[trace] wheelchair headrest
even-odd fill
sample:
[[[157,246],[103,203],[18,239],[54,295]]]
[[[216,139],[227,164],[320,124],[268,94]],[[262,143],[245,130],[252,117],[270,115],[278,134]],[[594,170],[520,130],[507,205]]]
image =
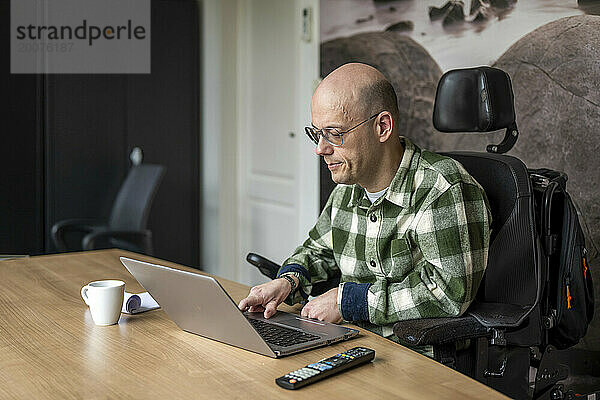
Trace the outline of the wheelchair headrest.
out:
[[[507,73],[499,69],[488,67],[475,67],[477,68],[451,70],[445,73],[440,80],[437,89],[433,115],[433,123],[435,128],[442,132],[487,132],[507,128],[516,130],[513,92],[510,78]]]

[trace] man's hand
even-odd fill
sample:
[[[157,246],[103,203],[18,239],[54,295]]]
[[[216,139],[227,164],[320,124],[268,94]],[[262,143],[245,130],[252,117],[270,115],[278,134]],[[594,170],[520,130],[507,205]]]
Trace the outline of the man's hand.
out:
[[[337,302],[338,288],[334,288],[308,302],[303,308],[301,312],[301,316],[310,318],[314,318],[323,321],[333,323],[339,323],[343,320],[338,310]]]
[[[271,281],[251,288],[249,295],[239,303],[238,308],[243,311],[249,310],[251,312],[264,312],[264,317],[269,318],[275,314],[277,310],[277,306],[283,302],[289,294],[291,290],[291,285],[286,279],[275,279]]]

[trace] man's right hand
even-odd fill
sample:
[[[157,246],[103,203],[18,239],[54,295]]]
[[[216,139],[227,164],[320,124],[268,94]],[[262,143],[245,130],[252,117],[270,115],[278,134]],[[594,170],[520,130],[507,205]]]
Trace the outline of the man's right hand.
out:
[[[287,297],[292,289],[289,281],[279,278],[271,281],[251,288],[249,295],[239,303],[238,307],[241,311],[258,312],[264,312],[264,317],[269,318],[275,314],[277,310],[277,306],[283,302]],[[296,281],[297,281],[297,278],[293,277]]]

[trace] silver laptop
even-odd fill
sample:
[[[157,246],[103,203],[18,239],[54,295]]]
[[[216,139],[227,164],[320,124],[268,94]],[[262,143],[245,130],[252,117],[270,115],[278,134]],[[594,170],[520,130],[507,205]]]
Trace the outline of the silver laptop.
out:
[[[122,257],[121,262],[136,279],[153,297],[176,324],[185,331],[274,358],[288,355],[351,338],[358,334],[358,330],[316,320],[301,317],[297,315],[278,311],[276,315],[268,319],[263,318],[263,313],[242,312],[215,278]]]

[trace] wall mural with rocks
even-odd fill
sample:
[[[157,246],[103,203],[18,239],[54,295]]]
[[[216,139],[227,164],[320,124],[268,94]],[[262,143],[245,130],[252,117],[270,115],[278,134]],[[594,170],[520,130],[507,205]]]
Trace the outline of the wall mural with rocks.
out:
[[[503,69],[511,76],[515,97],[515,105],[520,136],[514,148],[508,154],[521,158],[529,168],[548,167],[566,172],[569,176],[568,188],[580,208],[588,228],[588,245],[591,256],[590,264],[596,280],[596,298],[600,299],[600,65],[600,0],[468,0],[464,1],[406,0],[321,0],[321,76],[348,62],[364,62],[381,70],[396,88],[401,116],[401,134],[410,138],[420,146],[434,151],[467,150],[485,151],[486,144],[501,142],[504,131],[489,134],[475,135],[438,133],[432,126],[431,118],[437,83],[443,72],[456,68],[488,65]],[[600,349],[600,309],[581,345],[589,348]],[[326,167],[321,173],[322,202],[334,186]]]

